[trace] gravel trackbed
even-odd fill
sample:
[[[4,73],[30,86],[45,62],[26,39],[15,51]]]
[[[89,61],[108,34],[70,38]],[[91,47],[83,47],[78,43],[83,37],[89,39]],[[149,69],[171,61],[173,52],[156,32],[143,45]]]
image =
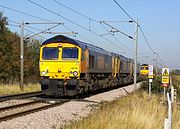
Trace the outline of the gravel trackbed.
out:
[[[86,117],[92,111],[93,107],[92,105],[94,105],[98,104],[102,101],[111,101],[119,98],[122,96],[127,95],[127,92],[132,92],[134,88],[134,85],[130,85],[128,86],[110,91],[95,95],[92,96],[84,99],[84,100],[75,101],[71,101],[59,106],[45,110],[44,110],[27,115],[9,120],[8,121],[4,121],[0,123],[0,129],[52,129],[61,128],[66,124],[71,124],[69,123],[76,120],[80,120],[82,117]],[[140,85],[138,82],[137,87],[141,86]]]

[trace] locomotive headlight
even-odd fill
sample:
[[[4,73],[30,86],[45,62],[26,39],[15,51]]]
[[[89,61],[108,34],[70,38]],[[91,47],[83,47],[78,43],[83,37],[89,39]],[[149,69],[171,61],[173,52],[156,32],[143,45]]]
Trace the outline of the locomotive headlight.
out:
[[[77,70],[76,72],[75,70],[73,73],[74,76],[77,76],[78,74]]]
[[[45,76],[46,72],[44,71],[43,70],[41,74],[44,76]]]

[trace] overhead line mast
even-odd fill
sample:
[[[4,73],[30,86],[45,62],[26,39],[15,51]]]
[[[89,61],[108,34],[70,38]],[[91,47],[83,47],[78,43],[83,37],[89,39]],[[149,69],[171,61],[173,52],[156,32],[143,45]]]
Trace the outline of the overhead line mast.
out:
[[[125,9],[123,9],[123,7],[115,0],[114,1],[123,12],[135,23],[136,23],[138,27],[139,27],[144,39],[145,39],[146,42],[148,46],[152,52],[154,54],[158,54],[158,53],[154,51],[149,43],[149,42],[146,37],[143,30],[142,31],[142,27],[138,24],[138,21],[136,21],[127,13]]]

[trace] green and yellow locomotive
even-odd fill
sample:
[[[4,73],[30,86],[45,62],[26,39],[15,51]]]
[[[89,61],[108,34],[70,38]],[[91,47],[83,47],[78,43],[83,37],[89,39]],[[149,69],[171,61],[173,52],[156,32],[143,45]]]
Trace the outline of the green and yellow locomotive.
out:
[[[42,43],[40,50],[40,59],[39,63],[41,80],[40,81],[42,91],[47,95],[60,96],[73,96],[81,93],[95,90],[123,84],[133,82],[133,69],[134,60],[124,57],[124,56],[109,52],[99,47],[89,44],[76,40],[67,37],[62,35],[58,35],[49,39]]]

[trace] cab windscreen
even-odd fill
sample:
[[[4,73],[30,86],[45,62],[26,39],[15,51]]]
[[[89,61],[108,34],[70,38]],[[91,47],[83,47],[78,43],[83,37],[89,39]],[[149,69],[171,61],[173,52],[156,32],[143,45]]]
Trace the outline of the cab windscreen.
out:
[[[65,59],[78,59],[78,48],[63,48],[62,51],[62,58]]]
[[[42,59],[45,60],[57,60],[58,58],[59,53],[59,49],[56,47],[45,47],[44,49],[43,47]]]

